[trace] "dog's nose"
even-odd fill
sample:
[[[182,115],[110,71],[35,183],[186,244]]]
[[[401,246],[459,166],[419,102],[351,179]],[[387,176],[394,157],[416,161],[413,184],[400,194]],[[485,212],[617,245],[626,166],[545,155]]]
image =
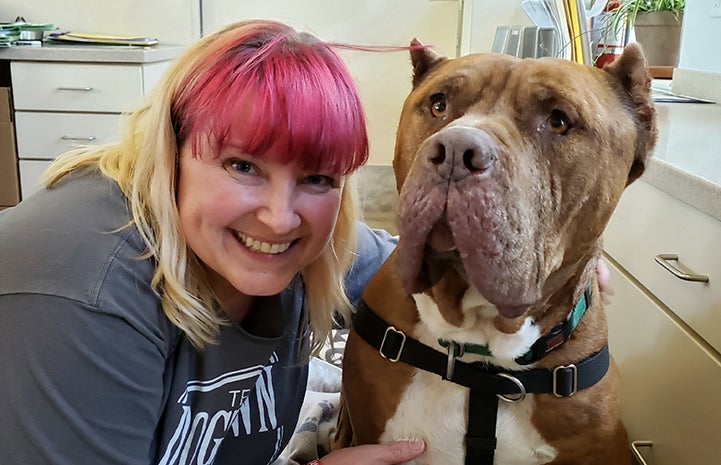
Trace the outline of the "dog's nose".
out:
[[[493,139],[484,131],[470,127],[456,126],[443,130],[432,136],[425,148],[427,159],[436,169],[440,176],[451,181],[458,181],[472,174],[488,170],[497,159],[497,153]]]

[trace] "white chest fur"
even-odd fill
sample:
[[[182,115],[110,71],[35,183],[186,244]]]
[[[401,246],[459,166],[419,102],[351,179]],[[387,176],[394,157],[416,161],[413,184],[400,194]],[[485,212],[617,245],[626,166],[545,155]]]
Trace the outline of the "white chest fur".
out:
[[[415,376],[405,390],[394,416],[387,423],[381,441],[412,438],[425,440],[426,444],[426,454],[408,464],[417,465],[463,465],[465,453],[466,412],[469,389],[442,379],[439,375],[417,370]],[[497,365],[511,369],[522,368],[512,360],[525,353],[540,335],[538,329],[529,317],[517,333],[509,334],[501,333],[492,325],[492,319],[498,311],[472,288],[463,299],[464,324],[460,328],[444,321],[431,298],[422,294],[414,295],[422,322],[418,326],[416,335],[420,341],[432,347],[438,347],[436,342],[438,337],[454,341],[479,344],[487,344],[495,356],[491,358],[469,355],[464,356],[463,360],[483,359]],[[500,400],[496,428],[497,446],[493,465],[540,465],[552,461],[558,452],[545,442],[530,420],[534,406],[534,395],[529,395],[521,402],[514,405]]]
[[[411,383],[405,391],[395,415],[387,423],[381,442],[391,441],[397,439],[420,439],[426,442],[426,452],[414,461],[408,462],[409,465],[463,465],[465,454],[464,438],[466,430],[465,412],[468,392],[466,388],[443,380],[439,377],[419,370]],[[529,395],[523,402],[514,405],[500,401],[496,427],[497,443],[494,465],[540,465],[552,461],[557,452],[546,443],[531,423],[530,418],[533,407],[533,395]]]

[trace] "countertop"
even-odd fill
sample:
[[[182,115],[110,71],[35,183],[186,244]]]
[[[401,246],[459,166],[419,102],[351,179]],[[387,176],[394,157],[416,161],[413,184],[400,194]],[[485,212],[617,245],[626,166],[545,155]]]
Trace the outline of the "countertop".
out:
[[[671,195],[714,218],[721,221],[721,103],[672,103],[656,102],[659,127],[659,136],[654,155],[647,167],[646,171],[640,179]]]
[[[186,46],[169,44],[160,44],[148,47],[103,45],[71,45],[43,43],[42,46],[19,45],[0,49],[0,60],[39,61],[87,62],[134,63],[150,63],[164,61],[175,58],[185,50]]]

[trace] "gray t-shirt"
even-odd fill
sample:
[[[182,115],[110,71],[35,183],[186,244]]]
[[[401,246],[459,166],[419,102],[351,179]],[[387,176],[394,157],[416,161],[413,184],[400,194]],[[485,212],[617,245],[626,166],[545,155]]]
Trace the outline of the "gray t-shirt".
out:
[[[115,183],[94,172],[73,174],[52,189],[43,190],[13,208],[0,213],[0,464],[38,465],[43,464],[207,464],[266,465],[276,459],[292,435],[304,395],[307,376],[307,320],[303,311],[304,291],[299,278],[278,295],[259,299],[244,326],[230,325],[222,328],[217,343],[197,352],[165,316],[150,285],[154,261],[139,258],[146,250],[135,228],[122,228],[130,222],[125,199]],[[359,224],[359,255],[346,281],[349,298],[356,303],[366,282],[396,244],[391,236]]]

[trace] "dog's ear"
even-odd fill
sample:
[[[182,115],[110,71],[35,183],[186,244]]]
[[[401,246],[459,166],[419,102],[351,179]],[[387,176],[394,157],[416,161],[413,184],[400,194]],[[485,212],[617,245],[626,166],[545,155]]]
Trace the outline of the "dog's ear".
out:
[[[415,88],[427,72],[441,62],[446,60],[447,58],[440,55],[427,46],[422,43],[418,39],[414,38],[410,44],[410,53],[413,70],[413,78],[412,82],[413,88]]]
[[[627,185],[642,175],[645,168],[647,160],[651,155],[657,139],[657,120],[650,89],[651,79],[647,68],[647,64],[641,46],[636,43],[631,43],[626,46],[622,55],[613,62],[602,68],[617,80],[621,85],[625,94],[622,98],[630,103],[637,119],[638,135],[635,158],[629,174]]]

